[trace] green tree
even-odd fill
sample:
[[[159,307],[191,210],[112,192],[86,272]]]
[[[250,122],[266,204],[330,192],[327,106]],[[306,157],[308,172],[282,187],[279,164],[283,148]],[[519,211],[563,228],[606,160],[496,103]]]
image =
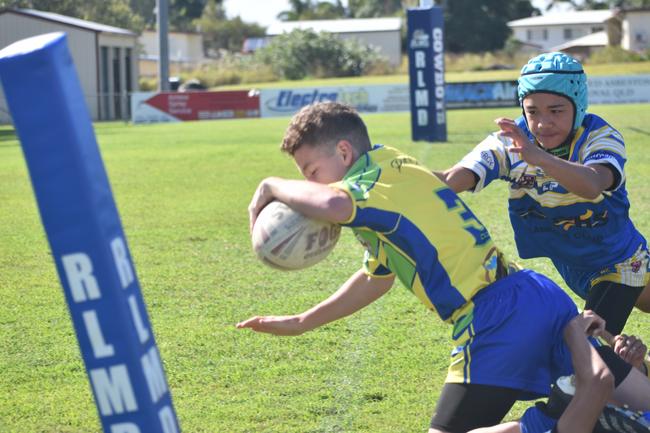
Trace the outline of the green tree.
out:
[[[404,2],[400,0],[349,0],[348,4],[349,14],[351,17],[358,18],[363,18],[386,17],[399,15],[403,15],[405,7]]]
[[[624,9],[633,8],[645,8],[650,7],[650,0],[551,0],[546,9],[550,9],[555,6],[560,5],[569,5],[576,10],[594,10],[601,9],[620,8]]]
[[[312,30],[304,30],[296,29],[289,33],[274,37],[271,43],[266,47],[258,51],[255,56],[263,64],[270,65],[277,75],[287,79],[301,79],[307,76],[322,77],[347,76],[358,76],[386,60],[374,49],[360,44],[355,40],[343,40],[329,33],[317,33]]]
[[[289,0],[290,9],[282,12],[278,14],[277,18],[283,21],[314,20],[323,19],[332,19],[341,18],[346,16],[346,9],[342,4],[341,0],[337,0],[333,3],[329,1],[297,0]]]
[[[455,0],[447,2],[444,12],[445,20],[445,37],[447,50],[454,52],[478,52],[491,51],[503,48],[511,32],[506,22],[519,18],[531,16],[535,9],[529,0],[517,0],[513,1],[497,0]]]
[[[202,16],[203,10],[208,0],[169,0],[169,24],[171,29],[178,31],[195,31],[194,21]],[[217,3],[222,4],[221,0]]]
[[[221,1],[209,0],[204,8],[200,18],[195,20],[193,24],[198,28],[203,35],[204,43],[204,48],[207,53],[213,53],[221,49],[238,52],[241,51],[242,46],[245,39],[251,37],[261,37],[265,35],[265,28],[255,24],[250,24],[243,21],[238,17],[230,20],[226,19],[225,11]]]

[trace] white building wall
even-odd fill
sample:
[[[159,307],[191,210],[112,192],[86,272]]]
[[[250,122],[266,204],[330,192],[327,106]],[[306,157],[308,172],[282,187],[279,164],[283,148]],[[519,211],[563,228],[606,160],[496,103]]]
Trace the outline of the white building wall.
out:
[[[68,45],[75,65],[90,114],[93,119],[98,119],[97,79],[96,34],[92,31],[13,13],[7,12],[0,15],[0,49],[16,41],[33,36],[52,32],[63,31],[67,32]],[[0,88],[0,123],[9,123],[10,119],[4,96]]]
[[[343,39],[358,39],[362,44],[372,45],[378,48],[381,54],[385,56],[392,65],[400,65],[401,61],[401,43],[399,31],[375,31],[377,32],[343,33],[335,34]]]
[[[513,34],[515,38],[523,42],[539,45],[542,51],[569,41],[598,31],[605,30],[605,24],[597,24],[550,25],[546,26],[539,26],[517,27],[513,29]]]
[[[644,51],[650,48],[650,11],[640,11],[638,12],[626,13],[622,25],[622,37],[621,44],[622,48],[633,51]]]
[[[203,38],[201,34],[193,33],[181,33],[171,32],[169,35],[169,55],[171,61],[193,62],[198,63],[204,60],[203,49]],[[157,33],[152,31],[145,31],[139,38],[139,42],[142,46],[143,52],[146,56],[153,56],[157,58],[159,54],[159,46]]]

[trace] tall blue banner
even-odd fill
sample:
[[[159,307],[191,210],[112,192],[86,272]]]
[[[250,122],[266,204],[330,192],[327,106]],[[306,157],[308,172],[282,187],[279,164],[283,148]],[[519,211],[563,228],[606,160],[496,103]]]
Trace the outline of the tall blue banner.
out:
[[[412,140],[417,141],[447,141],[447,133],[445,101],[444,68],[443,12],[441,8],[435,7],[428,8],[415,8],[407,10],[408,31],[407,36],[409,51],[410,99],[411,110]]]
[[[109,433],[176,433],[180,431],[161,361],[107,176],[99,151],[81,87],[63,33],[51,33],[19,41],[0,51],[0,79],[28,167],[39,210],[72,319],[104,432]]]

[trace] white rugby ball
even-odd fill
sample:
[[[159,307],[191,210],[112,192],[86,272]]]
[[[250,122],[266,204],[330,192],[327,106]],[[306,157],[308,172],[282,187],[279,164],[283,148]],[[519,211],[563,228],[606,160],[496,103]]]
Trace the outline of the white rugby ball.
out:
[[[260,260],[272,267],[283,270],[294,270],[301,269],[311,266],[324,259],[336,245],[340,235],[340,226],[333,223],[311,219],[304,216],[280,201],[272,201],[262,209],[256,220],[252,234],[253,249]]]

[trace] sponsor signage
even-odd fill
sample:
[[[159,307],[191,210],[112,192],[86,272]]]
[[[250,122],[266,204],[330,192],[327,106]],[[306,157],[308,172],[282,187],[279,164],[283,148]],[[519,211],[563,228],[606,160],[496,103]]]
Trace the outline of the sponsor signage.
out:
[[[588,77],[588,96],[589,104],[604,104],[627,103],[650,103],[650,75],[626,75],[624,76],[604,76]]]
[[[498,81],[496,82],[477,82],[455,83],[448,83],[445,88],[445,102],[447,108],[470,108],[493,107],[507,107],[518,106],[517,87],[517,81]]]
[[[322,101],[335,101],[351,104],[361,113],[384,112],[402,112],[411,110],[413,105],[423,104],[426,96],[431,94],[425,89],[417,90],[412,102],[410,85],[405,84],[264,89],[257,91],[164,93],[144,92],[134,93],[131,98],[133,123],[160,122],[175,122],[179,121],[250,117],[267,117],[290,116],[306,105]],[[517,81],[505,81],[446,83],[442,90],[433,90],[444,97],[443,107],[451,109],[518,106],[517,91]],[[627,76],[601,76],[589,78],[589,104],[626,103],[650,103],[650,75],[631,75]],[[428,121],[431,117],[427,109],[417,106],[425,111],[411,121]],[[420,34],[414,46],[424,47],[426,38]],[[416,82],[427,78],[416,73]],[[433,101],[435,105],[440,106],[440,101]],[[439,119],[445,119],[443,111]]]
[[[443,23],[442,8],[432,7],[430,8],[416,8],[407,10],[409,57],[409,88],[411,112],[412,140],[447,141],[445,103],[444,64]]]
[[[218,91],[214,92],[172,92],[156,93],[148,92],[134,93],[131,100],[132,108],[132,122],[137,123],[162,122],[174,122],[192,120],[230,119],[259,117],[259,94],[254,91]]]
[[[260,111],[262,117],[291,116],[304,106],[321,101],[335,101],[348,104],[354,107],[360,112],[384,112],[405,111],[409,109],[408,87],[404,85],[373,85],[371,86],[327,87],[318,87],[283,89],[264,89],[260,91]]]

